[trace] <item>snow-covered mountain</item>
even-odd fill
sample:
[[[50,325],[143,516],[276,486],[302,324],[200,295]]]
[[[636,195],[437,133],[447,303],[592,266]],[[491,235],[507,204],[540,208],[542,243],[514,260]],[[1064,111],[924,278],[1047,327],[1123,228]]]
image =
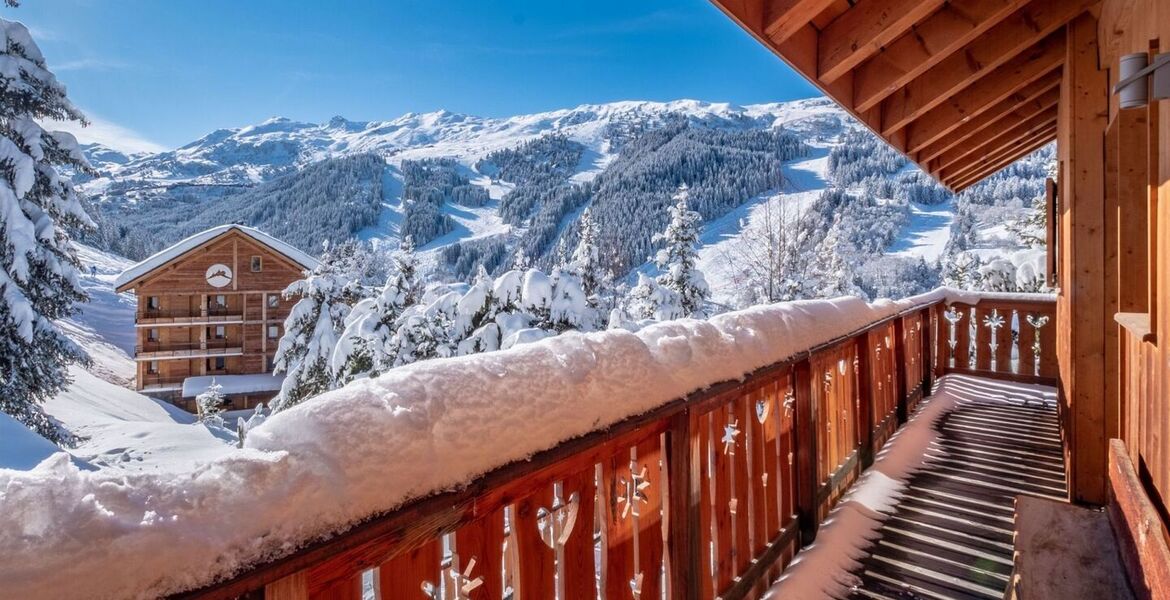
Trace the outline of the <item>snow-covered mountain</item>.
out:
[[[100,229],[86,242],[137,259],[202,229],[229,221],[260,227],[310,252],[319,252],[321,241],[355,238],[393,245],[410,233],[424,253],[424,268],[441,279],[466,279],[480,264],[495,272],[510,265],[519,252],[547,267],[562,247],[575,243],[575,221],[590,206],[602,230],[602,245],[618,277],[641,266],[654,249],[651,235],[663,227],[670,194],[681,181],[691,186],[693,206],[706,221],[701,262],[712,274],[718,300],[733,302],[735,248],[777,204],[805,211],[829,188],[862,189],[861,196],[900,202],[902,209],[869,211],[888,221],[874,227],[886,244],[875,251],[902,259],[935,261],[951,241],[956,201],[935,198],[941,187],[918,183],[930,201],[902,193],[908,181],[930,181],[866,132],[831,100],[819,98],[745,106],[687,100],[668,102],[627,101],[503,118],[486,118],[443,111],[407,114],[389,121],[352,121],[338,116],[321,124],[274,118],[252,126],[218,130],[175,150],[127,157],[98,146],[85,149],[102,176],[80,183],[92,201]]]
[[[217,130],[176,150],[115,160],[108,149],[100,146],[86,152],[107,176],[84,186],[89,193],[103,193],[113,182],[134,183],[137,189],[178,184],[215,185],[251,185],[328,158],[360,153],[376,153],[387,157],[394,164],[410,158],[452,157],[469,166],[492,151],[512,147],[544,135],[557,133],[584,145],[592,152],[582,170],[594,172],[614,150],[614,137],[630,131],[644,131],[681,116],[695,124],[715,128],[770,128],[782,126],[820,133],[838,129],[849,117],[827,98],[744,106],[688,100],[668,102],[627,101],[504,118],[486,118],[449,112],[409,113],[389,121],[351,121],[339,116],[319,125],[277,117],[246,127]]]

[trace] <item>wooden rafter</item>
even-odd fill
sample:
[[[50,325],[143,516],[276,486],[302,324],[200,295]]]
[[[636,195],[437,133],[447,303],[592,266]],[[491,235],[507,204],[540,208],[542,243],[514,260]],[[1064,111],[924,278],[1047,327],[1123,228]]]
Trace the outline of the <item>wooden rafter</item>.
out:
[[[996,155],[996,159],[987,162],[983,167],[964,176],[945,181],[944,184],[959,192],[1008,166],[1012,163],[1046,145],[1056,139],[1056,127],[1052,127],[1017,146],[1007,149]]]
[[[1002,66],[981,78],[979,85],[969,87],[956,94],[924,115],[909,126],[906,141],[907,150],[913,151],[938,140],[950,133],[967,121],[978,116],[1051,72],[1065,60],[1064,34],[1062,30],[1053,33],[1037,44]]]
[[[945,138],[916,152],[914,156],[917,162],[924,164],[959,146],[965,146],[994,135],[1006,124],[1028,118],[1046,109],[1059,101],[1060,70],[1056,69],[1050,74],[1038,80],[1027,88],[1003,101],[998,105],[958,127]]]
[[[767,5],[764,17],[768,20],[764,30],[765,35],[775,43],[781,43],[793,36],[823,11],[829,8],[836,0],[771,0]]]
[[[944,180],[960,178],[978,169],[983,166],[985,157],[991,157],[1016,147],[1055,127],[1057,115],[1055,109],[1037,117],[1029,122],[1021,124],[1004,132],[1004,138],[984,149],[983,153],[974,153],[943,168],[933,171],[939,178]]]
[[[818,64],[817,77],[823,82],[834,82],[865,60],[912,28],[915,24],[928,16],[944,4],[944,0],[859,0],[855,5],[830,23],[820,34],[818,49]]]
[[[1030,116],[1004,122],[1002,127],[987,129],[967,142],[950,150],[928,164],[931,172],[937,175],[946,172],[955,165],[971,156],[976,156],[1017,142],[1028,135],[1055,122],[1057,117],[1056,110],[1057,102],[1053,101],[1044,109]]]
[[[861,111],[870,110],[888,96],[976,38],[1016,10],[1027,4],[1030,0],[954,0],[886,47],[854,70],[854,106]]]
[[[882,130],[888,132],[901,128],[1002,65],[1007,64],[1060,28],[1095,0],[1035,0],[1011,15],[959,51],[950,55],[883,101]]]

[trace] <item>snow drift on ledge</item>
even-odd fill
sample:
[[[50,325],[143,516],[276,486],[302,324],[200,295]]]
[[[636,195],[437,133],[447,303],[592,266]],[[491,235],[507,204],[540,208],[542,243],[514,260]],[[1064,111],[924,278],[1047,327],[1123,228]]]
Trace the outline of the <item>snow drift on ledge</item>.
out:
[[[82,471],[62,451],[30,471],[0,470],[0,581],[8,597],[79,598],[153,597],[212,583],[257,562],[287,554],[298,547],[422,495],[462,486],[480,474],[713,384],[734,379],[916,305],[942,298],[974,302],[974,297],[938,290],[909,300],[869,303],[853,298],[785,303],[722,314],[707,321],[685,320],[655,324],[635,333],[617,330],[585,334],[571,333],[504,351],[420,363],[396,369],[376,379],[357,382],[272,417],[248,436],[246,449],[181,472],[132,474]]]

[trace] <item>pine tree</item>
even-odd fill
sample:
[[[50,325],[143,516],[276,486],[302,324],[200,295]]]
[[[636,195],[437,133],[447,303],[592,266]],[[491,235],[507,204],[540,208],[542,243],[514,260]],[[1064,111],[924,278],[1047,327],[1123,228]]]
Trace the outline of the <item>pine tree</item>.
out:
[[[391,272],[380,292],[376,297],[364,299],[356,304],[345,320],[345,327],[332,353],[330,364],[336,385],[341,386],[361,376],[375,376],[394,366],[397,357],[396,336],[398,321],[408,308],[418,303],[422,294],[422,286],[418,279],[418,261],[411,236],[406,236],[399,248],[391,256]]]
[[[866,296],[857,283],[857,277],[854,266],[856,261],[854,253],[842,234],[842,220],[838,215],[821,244],[816,265],[816,274],[820,282],[819,297],[829,298],[841,296]]]
[[[683,183],[674,197],[677,203],[669,208],[670,221],[665,231],[654,236],[654,242],[664,242],[664,247],[657,252],[655,262],[662,272],[657,279],[658,284],[678,295],[683,316],[703,318],[705,303],[709,295],[709,288],[703,274],[697,267],[697,250],[701,218],[699,214],[688,209],[689,190]]]
[[[78,260],[67,230],[94,227],[69,181],[59,175],[56,168],[63,167],[84,173],[92,172],[71,134],[45,131],[37,122],[48,119],[86,123],[82,114],[67,100],[65,88],[46,67],[46,61],[24,25],[0,19],[0,136],[0,340],[0,409],[52,441],[67,442],[67,437],[42,410],[41,404],[68,386],[68,364],[88,361],[85,353],[62,333],[54,322],[76,312],[76,303],[87,300],[78,280]]]
[[[209,424],[223,426],[223,420],[221,415],[225,398],[222,392],[222,386],[213,379],[211,383],[205,391],[196,396],[196,402],[200,421]]]
[[[631,289],[626,309],[627,313],[637,319],[650,319],[664,321],[682,318],[686,315],[680,295],[674,291],[661,285],[654,279],[649,277],[642,273],[638,273],[637,277],[638,283]],[[610,314],[610,326],[614,327],[615,321],[620,323],[622,319]]]
[[[335,380],[331,364],[331,357],[345,326],[345,321],[351,310],[350,305],[358,295],[358,284],[342,275],[343,260],[333,254],[327,243],[319,265],[302,279],[291,284],[282,292],[286,299],[300,298],[293,307],[285,322],[283,336],[279,342],[274,361],[276,374],[286,374],[281,389],[271,405],[274,412],[296,405],[306,399],[333,388]]]
[[[606,278],[605,273],[601,265],[598,244],[599,230],[592,217],[590,208],[586,208],[583,212],[578,223],[578,243],[573,252],[570,261],[565,270],[578,278],[585,294],[590,307],[597,308],[600,303],[600,298]]]

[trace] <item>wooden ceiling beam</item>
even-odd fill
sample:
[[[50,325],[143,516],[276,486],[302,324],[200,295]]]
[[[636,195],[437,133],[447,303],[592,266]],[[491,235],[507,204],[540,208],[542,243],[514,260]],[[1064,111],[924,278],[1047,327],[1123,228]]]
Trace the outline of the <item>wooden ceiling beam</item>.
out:
[[[1035,0],[1005,19],[955,53],[951,54],[892,94],[882,102],[882,129],[887,133],[901,128],[1002,65],[1007,64],[1064,25],[1096,0]]]
[[[977,156],[995,149],[1013,145],[1023,138],[1055,122],[1057,101],[1052,101],[1044,110],[1026,117],[1004,120],[1002,126],[985,130],[967,142],[951,150],[927,164],[931,172],[941,176],[963,160],[971,156]]]
[[[969,43],[1031,0],[954,0],[855,69],[854,105],[861,111],[868,110],[942,60]]]
[[[810,23],[816,16],[834,4],[835,0],[769,0],[766,5],[764,15],[766,22],[764,33],[769,39],[778,44],[784,42]]]
[[[981,136],[995,135],[995,131],[1002,130],[1001,124],[1028,118],[1046,109],[1054,102],[1059,102],[1060,69],[1056,69],[1050,74],[1035,82],[1026,89],[1006,99],[987,111],[957,128],[945,138],[914,153],[915,161],[923,165],[960,145],[965,145]]]
[[[818,48],[818,61],[817,78],[826,83],[834,82],[902,35],[943,5],[946,0],[858,0],[851,8],[832,21],[820,33]]]
[[[942,138],[969,120],[977,117],[1051,72],[1065,60],[1065,35],[1063,30],[1058,30],[1040,42],[980,79],[977,85],[970,86],[954,95],[909,125],[906,137],[906,150],[914,151]]]
[[[1022,145],[998,155],[996,159],[986,163],[979,169],[962,176],[942,182],[957,193],[983,180],[1031,153],[1050,143],[1056,139],[1056,127],[1054,126],[1026,141]]]
[[[882,132],[887,133],[898,130],[978,81],[1004,64],[1018,63],[1021,55],[1026,56],[1036,44],[1043,44],[1048,36],[1064,26],[1066,22],[1083,11],[1083,5],[1092,0],[1037,0],[1013,14],[981,37],[956,53],[949,56],[882,101]]]
[[[978,162],[979,157],[996,152],[1001,149],[1012,148],[1055,125],[1057,118],[1057,113],[1055,105],[1047,111],[1012,126],[979,147],[964,152],[963,156],[958,156],[958,150],[945,164],[940,160],[938,166],[931,165],[931,172],[941,179],[952,179],[970,171]]]

